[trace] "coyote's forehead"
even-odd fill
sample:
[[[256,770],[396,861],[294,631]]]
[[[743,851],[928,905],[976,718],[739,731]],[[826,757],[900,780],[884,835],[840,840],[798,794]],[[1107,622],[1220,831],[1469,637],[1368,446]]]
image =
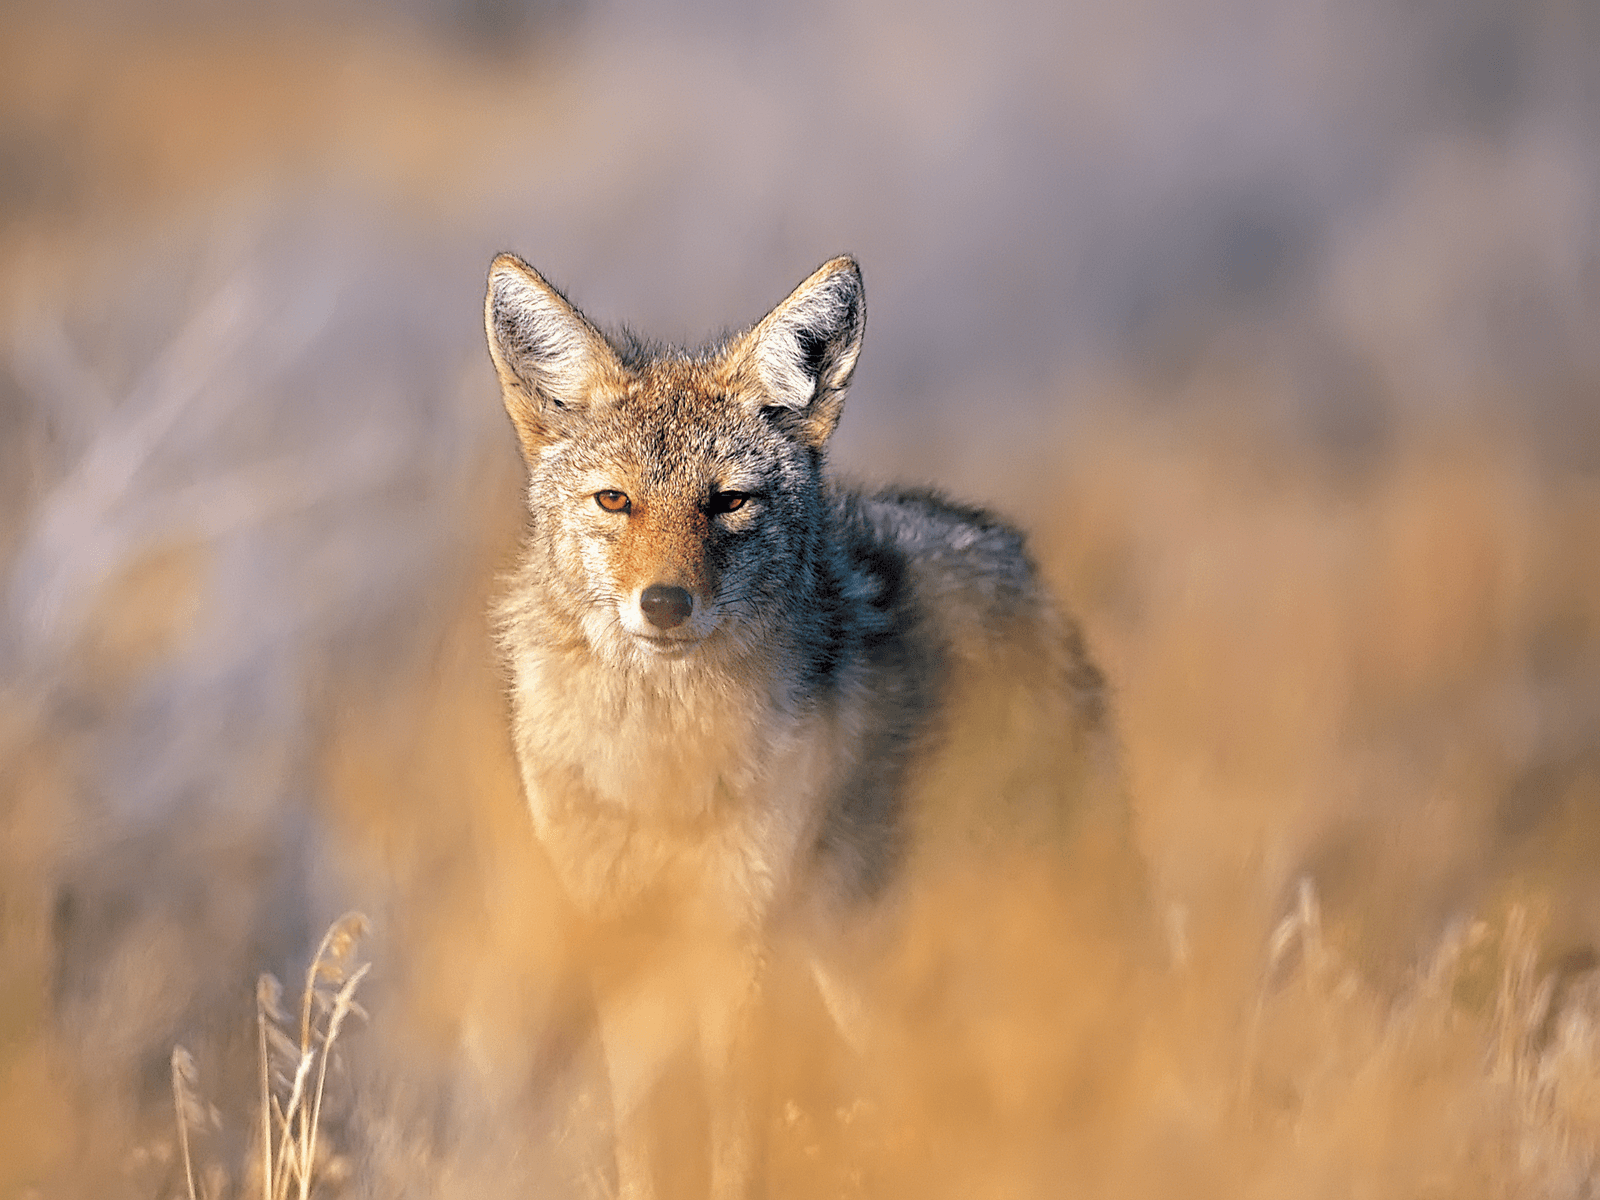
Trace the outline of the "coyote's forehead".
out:
[[[714,369],[698,362],[662,361],[640,369],[595,398],[586,420],[575,424],[569,437],[549,446],[546,460],[551,469],[611,472],[630,481],[667,489],[679,485],[749,486],[773,475],[789,476],[807,456],[739,398],[736,384]]]
[[[696,398],[709,399],[722,396],[734,387],[734,374],[720,360],[697,358],[678,353],[661,354],[627,371],[624,391],[635,403],[647,406],[671,402],[676,398]]]

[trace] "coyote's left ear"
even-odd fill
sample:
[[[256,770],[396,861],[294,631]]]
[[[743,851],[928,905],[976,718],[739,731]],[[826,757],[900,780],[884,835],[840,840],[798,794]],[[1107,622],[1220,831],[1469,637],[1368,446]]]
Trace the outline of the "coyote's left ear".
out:
[[[730,349],[729,360],[753,371],[761,396],[757,402],[798,438],[815,448],[820,448],[836,427],[862,342],[865,320],[864,291],[859,267],[851,257],[842,256],[825,263]]]

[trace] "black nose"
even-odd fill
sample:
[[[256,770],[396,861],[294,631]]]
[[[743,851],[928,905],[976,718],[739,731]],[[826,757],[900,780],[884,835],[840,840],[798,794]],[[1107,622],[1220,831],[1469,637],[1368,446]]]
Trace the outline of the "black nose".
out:
[[[656,584],[645,588],[640,599],[640,607],[647,619],[658,628],[671,629],[683,623],[692,612],[693,598],[688,591],[679,587]]]

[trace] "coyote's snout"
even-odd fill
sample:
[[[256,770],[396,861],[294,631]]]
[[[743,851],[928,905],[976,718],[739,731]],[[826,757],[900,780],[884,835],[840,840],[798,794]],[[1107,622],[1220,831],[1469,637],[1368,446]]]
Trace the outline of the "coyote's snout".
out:
[[[1118,853],[1125,830],[1101,680],[1075,627],[1049,600],[1017,532],[989,515],[923,491],[856,492],[830,481],[823,462],[861,346],[866,310],[859,267],[849,257],[830,260],[749,330],[691,352],[603,333],[523,261],[503,254],[491,266],[486,312],[489,347],[528,470],[528,529],[519,568],[498,610],[499,637],[512,675],[514,740],[534,825],[578,913],[595,925],[649,928],[648,949],[600,968],[595,986],[616,1118],[620,1193],[631,1199],[652,1194],[653,1172],[636,1116],[666,1054],[697,1040],[710,1100],[713,1196],[744,1196],[759,1169],[749,1076],[751,1015],[774,929],[806,953],[829,1010],[861,1036],[864,1007],[839,935],[903,903],[924,865],[968,858],[1008,836],[1062,862]]]
[[[660,584],[652,584],[639,594],[638,607],[651,624],[662,630],[671,630],[683,624],[693,611],[694,597],[691,592],[680,586]]]

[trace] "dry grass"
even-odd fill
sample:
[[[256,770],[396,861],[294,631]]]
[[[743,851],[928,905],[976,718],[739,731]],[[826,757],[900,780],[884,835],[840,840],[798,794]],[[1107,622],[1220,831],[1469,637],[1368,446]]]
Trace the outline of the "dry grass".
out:
[[[1128,425],[1079,437],[1062,457],[1061,519],[1037,531],[1046,562],[1079,604],[1118,686],[1132,796],[1173,962],[1150,976],[1127,975],[1116,946],[1072,937],[1015,877],[951,896],[944,914],[983,912],[982,974],[1005,988],[946,991],[928,1008],[927,975],[912,975],[902,1033],[858,1060],[841,1050],[803,987],[781,989],[769,1139],[777,1194],[1018,1196],[1059,1194],[1583,1196],[1592,1185],[1600,1139],[1600,997],[1589,970],[1596,773],[1582,724],[1600,632],[1596,567],[1571,549],[1600,534],[1600,497],[1580,478],[1538,475],[1516,453],[1457,438],[1405,449],[1361,478],[1327,473],[1285,449],[1196,422],[1189,430]],[[340,1122],[350,1174],[324,1178],[316,1194],[606,1194],[607,1106],[583,995],[573,990],[558,900],[527,834],[505,748],[500,687],[482,639],[480,583],[398,685],[339,679],[315,765],[322,837],[338,890],[379,909],[377,1014],[353,1064],[361,1083]],[[309,1181],[323,1040],[313,1035],[268,1051],[286,1066],[266,1107],[274,1134],[273,1196]],[[116,1090],[124,1132],[98,1150],[123,1188],[185,1189],[183,1155],[143,1117],[160,1103],[136,1084],[141,1046],[124,1042],[129,1083]],[[31,1088],[26,1056],[43,1046],[58,1080],[86,1070],[35,1005],[7,1068],[12,1087]],[[685,1149],[668,1176],[692,1195],[702,1128],[690,1076],[664,1141]],[[47,766],[63,736],[44,725],[13,758],[32,773],[17,802],[69,784]],[[87,1169],[45,1143],[12,1161],[37,1179],[71,1180]],[[109,1119],[79,1092],[51,1085],[44,1102],[97,1130]],[[160,970],[150,929],[115,952],[138,955],[116,980]],[[229,1113],[249,1107],[241,1076],[222,1068],[217,1096]],[[180,1106],[191,1132],[208,1128],[180,1062]],[[224,1195],[238,1168],[195,1177],[196,1194]],[[307,985],[337,1010],[337,982],[314,969]],[[198,1061],[239,1054],[238,1038],[221,1032]],[[204,925],[167,930],[203,956]],[[275,1003],[263,992],[262,1030],[280,1028]],[[126,1021],[115,1006],[94,1019],[113,1031]],[[196,1011],[208,1028],[243,1020]],[[32,961],[48,972],[48,937]]]
[[[274,976],[264,973],[258,981],[256,996],[260,1090],[257,1134],[249,1159],[256,1175],[234,1192],[229,1189],[230,1171],[216,1160],[203,1167],[198,1186],[192,1138],[221,1126],[219,1110],[201,1101],[199,1070],[191,1053],[177,1045],[171,1055],[172,1093],[184,1182],[190,1200],[220,1200],[229,1194],[254,1195],[264,1200],[308,1199],[315,1179],[325,1185],[348,1173],[348,1163],[328,1153],[323,1136],[323,1107],[329,1067],[339,1034],[348,1016],[367,1016],[353,997],[372,965],[358,959],[359,942],[368,930],[365,916],[349,913],[330,925],[310,963],[302,994],[298,1041],[290,1035],[291,1017],[282,1007],[282,986]]]

